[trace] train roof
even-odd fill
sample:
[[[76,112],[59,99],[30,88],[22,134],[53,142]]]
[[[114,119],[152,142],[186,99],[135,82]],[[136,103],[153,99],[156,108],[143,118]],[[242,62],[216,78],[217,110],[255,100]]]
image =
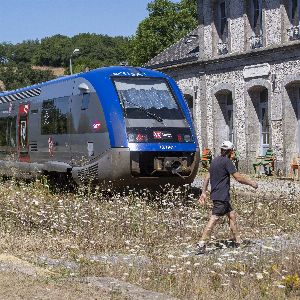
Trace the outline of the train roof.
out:
[[[112,76],[137,77],[167,77],[166,75],[160,72],[149,69],[137,67],[121,66],[112,66],[110,67],[105,67],[96,69],[86,72],[78,73],[73,75],[69,75],[61,77],[48,81],[17,89],[8,91],[0,92],[0,97],[3,97],[16,94],[18,95],[22,95],[22,93],[28,94],[32,96],[37,96],[40,92],[42,87],[52,84],[62,82],[80,77],[86,77],[91,78],[95,76],[105,76],[103,77]],[[14,100],[22,100],[22,96],[21,98]]]

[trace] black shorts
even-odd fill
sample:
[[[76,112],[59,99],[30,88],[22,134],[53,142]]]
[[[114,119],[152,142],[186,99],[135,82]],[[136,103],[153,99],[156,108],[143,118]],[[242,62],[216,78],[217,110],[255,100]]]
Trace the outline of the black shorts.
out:
[[[227,214],[233,210],[229,201],[223,201],[213,200],[213,205],[212,214],[218,216],[223,216]]]

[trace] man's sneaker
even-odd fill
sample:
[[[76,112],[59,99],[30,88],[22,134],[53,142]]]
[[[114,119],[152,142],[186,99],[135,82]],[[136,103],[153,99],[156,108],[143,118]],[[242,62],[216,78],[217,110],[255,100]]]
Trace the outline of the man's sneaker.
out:
[[[233,248],[240,248],[242,244],[242,242],[234,242],[233,244]]]
[[[243,248],[248,246],[252,243],[251,242],[250,240],[243,240],[240,242],[235,242],[234,240],[234,248]]]
[[[196,251],[195,249],[196,255],[198,255],[205,254],[206,252],[206,244],[204,243],[198,243],[196,247]]]

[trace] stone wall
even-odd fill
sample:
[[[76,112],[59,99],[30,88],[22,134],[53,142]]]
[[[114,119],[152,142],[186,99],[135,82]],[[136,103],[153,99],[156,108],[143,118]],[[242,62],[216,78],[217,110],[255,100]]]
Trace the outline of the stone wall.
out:
[[[295,101],[300,101],[300,41],[290,41],[287,32],[290,26],[287,10],[289,0],[263,0],[263,33],[264,39],[263,47],[258,49],[250,49],[249,38],[253,33],[250,22],[252,16],[246,15],[249,11],[249,0],[233,0],[229,1],[229,53],[225,55],[219,55],[217,51],[216,30],[214,18],[213,5],[218,0],[199,0],[199,6],[204,8],[199,10],[199,32],[200,46],[199,61],[190,65],[171,67],[162,70],[176,79],[183,93],[192,95],[194,100],[194,118],[201,149],[207,146],[212,149],[215,155],[219,152],[220,142],[227,133],[226,121],[221,107],[222,95],[231,92],[233,100],[234,128],[235,143],[241,160],[240,165],[242,171],[251,172],[253,168],[252,164],[256,156],[260,154],[260,124],[258,108],[259,94],[263,89],[267,89],[268,97],[267,105],[270,128],[270,145],[277,155],[277,167],[287,174],[289,170],[290,161],[298,150],[297,140],[297,110],[295,106]],[[253,74],[245,75],[245,67],[255,69]]]

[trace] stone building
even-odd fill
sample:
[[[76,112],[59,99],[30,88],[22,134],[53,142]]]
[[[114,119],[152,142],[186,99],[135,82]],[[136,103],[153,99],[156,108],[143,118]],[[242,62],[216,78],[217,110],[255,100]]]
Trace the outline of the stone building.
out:
[[[292,158],[300,153],[300,0],[198,0],[199,26],[191,33],[149,61],[146,66],[170,74],[178,83],[192,111],[201,148],[208,146],[215,154],[219,152],[221,141],[225,139],[233,141],[239,153],[241,171],[252,172],[252,164],[256,157],[264,154],[267,148],[271,147],[277,155],[277,168],[288,174]]]

